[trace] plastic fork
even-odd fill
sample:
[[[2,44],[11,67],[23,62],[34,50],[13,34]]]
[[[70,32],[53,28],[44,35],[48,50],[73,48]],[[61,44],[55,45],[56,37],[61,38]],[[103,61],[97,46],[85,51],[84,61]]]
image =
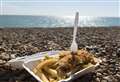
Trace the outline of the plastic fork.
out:
[[[80,13],[76,12],[74,24],[74,28],[73,35],[73,40],[70,48],[71,52],[76,53],[78,49],[78,46],[76,42],[76,37],[78,24],[79,18],[79,14]]]

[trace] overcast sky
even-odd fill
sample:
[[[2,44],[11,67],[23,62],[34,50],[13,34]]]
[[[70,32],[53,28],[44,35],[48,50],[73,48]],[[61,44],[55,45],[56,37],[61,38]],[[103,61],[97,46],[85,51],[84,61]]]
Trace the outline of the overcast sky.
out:
[[[7,15],[5,14],[10,15],[44,15],[61,16],[73,16],[76,11],[80,12],[80,16],[112,16],[116,17],[120,16],[119,14],[120,10],[120,0],[0,0],[1,4],[0,5],[1,6],[0,9],[0,14]]]

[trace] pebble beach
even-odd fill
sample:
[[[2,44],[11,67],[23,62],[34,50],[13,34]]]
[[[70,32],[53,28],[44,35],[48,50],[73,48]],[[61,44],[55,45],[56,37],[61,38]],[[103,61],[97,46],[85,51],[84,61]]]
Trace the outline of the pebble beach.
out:
[[[23,56],[35,54],[35,53],[40,52],[54,50],[69,50],[72,40],[72,36],[73,28],[0,28],[0,82],[38,82],[35,78],[30,75],[26,70],[22,69],[16,69],[8,65],[7,64],[8,61],[17,57],[21,57]],[[103,61],[102,62],[96,69],[93,73],[90,73],[81,77],[77,79],[72,81],[73,82],[120,82],[120,27],[98,27],[100,28],[94,27],[86,27],[84,28],[79,28],[78,30],[77,37],[77,41],[79,49],[83,49],[83,48],[94,54],[96,57],[101,59]]]

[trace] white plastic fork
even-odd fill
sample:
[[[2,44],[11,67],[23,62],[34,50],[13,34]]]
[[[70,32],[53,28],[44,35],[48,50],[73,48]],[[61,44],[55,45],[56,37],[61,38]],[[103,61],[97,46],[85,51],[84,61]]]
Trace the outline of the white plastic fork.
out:
[[[78,24],[79,18],[79,14],[80,13],[76,12],[74,24],[74,28],[73,35],[73,40],[70,48],[71,52],[77,52],[78,48],[78,46],[76,42],[76,37]]]

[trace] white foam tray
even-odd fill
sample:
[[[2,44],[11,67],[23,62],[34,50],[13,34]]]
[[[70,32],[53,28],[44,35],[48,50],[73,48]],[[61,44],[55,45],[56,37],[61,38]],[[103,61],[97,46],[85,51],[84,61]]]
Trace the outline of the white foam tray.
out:
[[[34,77],[40,82],[44,82],[35,74],[34,73],[32,70],[34,69],[34,66],[35,68],[37,64],[38,66],[38,61],[41,59],[43,59],[43,55],[42,57],[37,57],[36,55],[36,58],[30,59],[27,61],[23,63],[23,67]],[[98,62],[94,65],[88,67],[84,69],[77,72],[68,78],[63,80],[57,81],[60,82],[67,82],[73,79],[75,79],[90,72],[94,71],[96,67],[100,64],[101,60],[96,58],[95,57],[95,61]],[[56,56],[56,53],[57,55],[59,51],[51,51],[47,52],[47,54],[52,56]]]

